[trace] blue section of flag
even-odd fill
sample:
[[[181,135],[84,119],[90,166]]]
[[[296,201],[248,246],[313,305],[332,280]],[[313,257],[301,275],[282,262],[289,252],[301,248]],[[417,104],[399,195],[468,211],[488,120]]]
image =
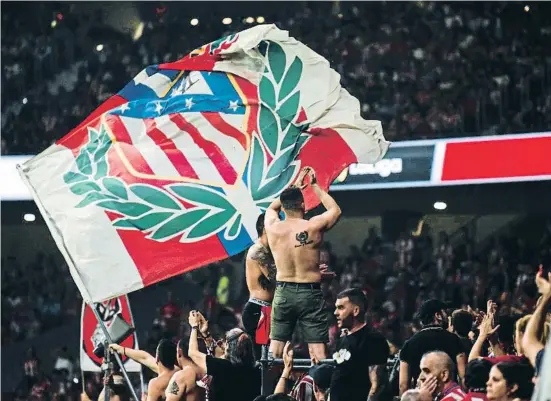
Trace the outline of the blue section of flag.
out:
[[[234,239],[230,241],[224,238],[224,232],[222,231],[217,234],[218,238],[225,249],[229,257],[241,252],[246,249],[253,244],[252,238],[248,235],[247,231],[244,226],[241,226],[240,232],[238,236]]]
[[[174,70],[159,70],[157,65],[153,65],[147,67],[143,70],[118,93],[121,96],[130,101],[146,98],[160,99],[160,98],[151,87],[146,84],[154,75],[158,75],[166,77],[171,81],[177,77],[180,71]],[[135,79],[140,79],[138,84]]]
[[[217,112],[227,114],[233,114],[244,115],[246,110],[240,99],[226,96],[198,95],[181,95],[157,100],[147,99],[141,99],[130,102],[122,106],[112,110],[110,114],[121,115],[126,117],[141,118],[154,118],[167,114],[191,112]]]
[[[203,78],[211,90],[214,95],[225,95],[236,99],[240,99],[239,95],[232,84],[229,78],[227,73],[215,72],[200,72]]]
[[[181,71],[177,70],[158,70],[157,73],[163,75],[164,75],[170,79],[171,81],[175,79]]]
[[[248,188],[248,177],[249,167],[251,163],[251,160],[250,157],[246,164],[241,178],[247,188]]]
[[[228,74],[217,72],[201,72],[202,77],[209,87],[212,94],[184,94],[183,91],[186,74],[182,74],[178,81],[174,82],[181,71],[171,70],[160,70],[156,65],[147,67],[122,89],[118,94],[127,99],[128,103],[110,112],[113,114],[136,118],[154,118],[168,114],[188,112],[217,112],[227,114],[245,114],[246,110],[241,98],[229,79]],[[171,80],[171,88],[168,96],[161,97],[149,86],[158,74]]]

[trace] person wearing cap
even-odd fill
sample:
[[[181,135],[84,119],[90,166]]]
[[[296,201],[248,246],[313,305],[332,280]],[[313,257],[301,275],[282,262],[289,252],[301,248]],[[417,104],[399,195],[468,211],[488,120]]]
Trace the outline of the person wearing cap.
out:
[[[400,352],[400,396],[409,389],[414,387],[420,372],[420,363],[423,355],[431,351],[443,351],[450,357],[455,364],[459,377],[462,382],[465,374],[466,358],[464,348],[457,334],[451,333],[447,330],[448,322],[448,318],[445,311],[447,305],[436,299],[431,299],[422,304],[417,315],[423,328],[405,342]]]
[[[365,317],[367,306],[367,298],[360,288],[352,288],[343,291],[337,295],[335,314],[338,327],[344,333],[337,340],[336,348],[337,352],[333,355],[336,365],[331,384],[331,395],[332,401],[362,401],[378,399],[383,396],[388,379],[386,365],[390,351],[388,344],[384,336],[366,324]]]
[[[486,383],[488,383],[490,371],[493,365],[490,361],[482,359],[476,359],[470,362],[469,362],[466,368],[465,381],[465,386],[467,390],[467,393],[463,401],[487,401],[486,390]]]
[[[334,370],[333,366],[326,364],[313,365],[308,372],[293,388],[291,392],[291,396],[294,400],[301,401],[329,401],[329,394],[331,381]]]

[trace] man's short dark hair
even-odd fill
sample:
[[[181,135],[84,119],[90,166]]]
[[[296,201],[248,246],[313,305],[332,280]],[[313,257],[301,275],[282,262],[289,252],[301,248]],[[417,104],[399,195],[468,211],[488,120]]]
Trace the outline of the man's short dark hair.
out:
[[[344,290],[337,295],[337,299],[349,298],[350,302],[360,308],[358,318],[361,322],[365,319],[365,315],[367,308],[367,297],[361,289],[357,288],[350,288]]]
[[[484,390],[480,392],[484,392],[486,388],[486,384],[489,378],[490,371],[492,367],[492,363],[485,359],[479,358],[481,359],[475,359],[468,363],[466,367],[465,378],[465,384],[466,388],[470,391],[475,390]]]
[[[424,302],[421,306],[418,312],[417,317],[420,321],[422,325],[427,325],[433,323],[435,319],[435,314],[441,312],[447,308],[446,304],[436,299],[431,299]]]
[[[258,236],[260,237],[263,235],[264,231],[265,223],[265,213],[262,213],[258,218],[256,224],[256,228]]]
[[[473,317],[468,311],[460,310],[455,310],[451,316],[451,323],[455,331],[459,336],[463,337],[467,337],[472,328],[473,321]]]
[[[295,187],[291,187],[286,189],[281,193],[280,198],[281,203],[283,208],[287,210],[303,210],[304,197],[300,189]]]
[[[180,339],[177,345],[177,347],[181,350],[184,357],[188,358],[189,340],[189,338],[185,337],[181,339]]]
[[[170,340],[164,339],[159,342],[157,349],[158,358],[162,365],[169,369],[172,369],[176,363],[176,344]]]

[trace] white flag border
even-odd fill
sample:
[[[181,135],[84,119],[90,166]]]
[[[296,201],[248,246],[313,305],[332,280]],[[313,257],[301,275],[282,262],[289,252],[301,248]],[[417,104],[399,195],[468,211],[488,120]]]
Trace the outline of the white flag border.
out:
[[[17,165],[17,169],[24,183],[28,187],[35,202],[58,248],[62,254],[69,268],[72,277],[80,292],[84,302],[89,303],[93,303],[92,298],[83,282],[72,258],[66,247],[63,239],[63,235],[59,232],[58,228],[54,221],[40,200],[40,198],[25,171],[24,165]],[[50,156],[48,151],[57,145],[53,145],[45,151],[34,157],[30,160],[35,161],[40,158]]]

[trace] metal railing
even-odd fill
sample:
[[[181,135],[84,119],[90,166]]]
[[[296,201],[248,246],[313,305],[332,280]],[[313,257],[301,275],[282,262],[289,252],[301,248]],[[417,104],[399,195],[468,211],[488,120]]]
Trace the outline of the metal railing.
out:
[[[280,358],[274,358],[267,345],[263,345],[261,350],[261,359],[257,362],[257,366],[260,367],[261,373],[261,395],[271,395],[271,391],[267,387],[267,376],[272,367],[284,366],[284,360]],[[293,371],[308,371],[313,365],[311,359],[293,359]],[[318,362],[321,364],[335,364],[334,359],[325,359]]]

